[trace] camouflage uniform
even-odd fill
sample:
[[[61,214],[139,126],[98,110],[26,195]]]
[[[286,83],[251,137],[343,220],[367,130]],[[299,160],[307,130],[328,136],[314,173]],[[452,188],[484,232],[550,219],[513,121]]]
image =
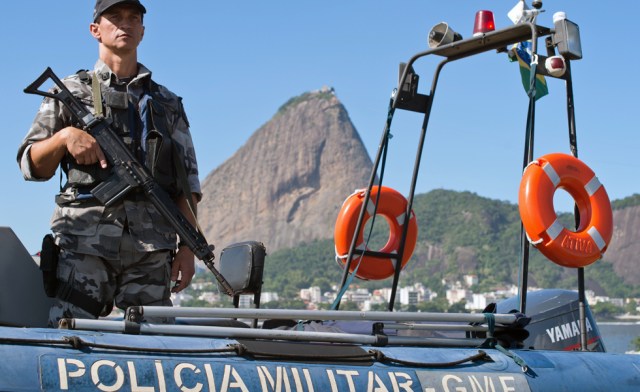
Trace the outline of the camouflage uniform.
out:
[[[125,199],[106,207],[97,202],[86,189],[68,182],[56,197],[56,207],[50,224],[57,243],[61,248],[58,278],[71,284],[76,289],[90,296],[109,308],[115,297],[116,306],[123,309],[130,305],[170,305],[170,262],[176,246],[176,232],[140,192],[131,192]],[[192,193],[200,194],[197,164],[189,127],[180,98],[161,85],[154,84],[157,100],[162,102],[160,111],[168,124],[170,139],[184,158],[187,180]],[[49,178],[34,178],[29,157],[31,144],[47,138],[67,126],[75,125],[70,113],[56,100],[45,98],[29,131],[19,149],[17,159],[25,180],[44,181]],[[102,61],[98,60],[93,72],[86,73],[91,78],[98,78],[102,91],[126,92],[129,108],[128,113],[136,113],[135,119],[140,122],[141,99],[148,93],[151,85],[151,72],[140,63],[138,74],[129,82],[122,83]],[[94,113],[91,84],[77,74],[64,79],[65,86]],[[62,316],[90,317],[90,314],[64,301],[51,310],[50,321],[54,322]],[[97,164],[83,167],[74,161],[65,168],[69,180],[72,175],[72,165],[92,173],[100,170]],[[131,140],[142,136],[131,134]]]

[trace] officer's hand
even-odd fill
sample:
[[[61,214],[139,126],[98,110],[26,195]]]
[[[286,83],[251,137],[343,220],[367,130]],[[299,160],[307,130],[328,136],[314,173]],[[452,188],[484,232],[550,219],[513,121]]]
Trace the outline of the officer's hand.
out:
[[[171,291],[175,293],[179,292],[188,287],[195,273],[195,268],[194,255],[188,247],[183,246],[179,248],[173,260],[171,274],[171,281],[177,283],[172,287]]]
[[[79,164],[86,165],[93,164],[98,162],[103,169],[107,168],[107,161],[105,156],[96,139],[86,132],[80,129],[73,127],[68,127],[64,129],[65,135],[66,148],[69,153]]]

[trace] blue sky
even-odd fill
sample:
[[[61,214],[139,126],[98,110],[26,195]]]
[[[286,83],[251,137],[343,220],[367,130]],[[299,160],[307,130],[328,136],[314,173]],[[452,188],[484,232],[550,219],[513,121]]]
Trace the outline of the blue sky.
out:
[[[494,11],[497,29],[512,24],[506,15],[517,1],[461,0],[433,1],[332,0],[318,1],[195,1],[146,0],[146,36],[140,47],[140,61],[153,71],[155,77],[184,98],[203,178],[233,154],[288,98],[326,86],[333,86],[373,158],[384,126],[389,95],[397,83],[398,64],[427,48],[427,34],[432,26],[444,20],[465,37],[471,36],[475,12],[481,8]],[[492,52],[448,65],[440,76],[416,190],[421,194],[435,188],[472,191],[482,196],[516,203],[521,170],[527,103],[516,63],[510,63],[505,55]],[[11,226],[32,253],[48,229],[59,177],[42,184],[23,181],[15,161],[16,150],[32,121],[41,99],[21,92],[49,65],[60,77],[94,65],[98,49],[88,30],[94,1],[35,1],[6,3],[3,8],[4,19],[0,27],[3,60],[0,66],[0,116],[3,120],[4,142],[0,144],[0,180],[6,190],[0,194],[0,226]],[[640,131],[636,120],[639,109],[635,93],[640,86],[636,76],[639,57],[632,29],[640,12],[640,2],[616,2],[616,8],[602,2],[548,0],[538,22],[551,27],[553,12],[565,10],[567,17],[580,25],[584,58],[572,63],[579,156],[594,170],[613,200],[640,192],[637,150],[640,146]],[[395,115],[385,183],[407,194],[423,115],[400,110]],[[563,81],[549,80],[550,95],[537,102],[535,155],[569,151]],[[415,64],[423,94],[430,83],[436,61],[424,59]],[[572,200],[563,192],[557,192],[556,209],[569,210]]]

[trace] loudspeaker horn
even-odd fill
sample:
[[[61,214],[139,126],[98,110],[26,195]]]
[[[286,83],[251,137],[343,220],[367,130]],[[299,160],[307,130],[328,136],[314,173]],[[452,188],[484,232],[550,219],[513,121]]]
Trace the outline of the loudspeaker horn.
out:
[[[445,22],[441,22],[437,24],[430,30],[428,39],[429,47],[434,48],[448,44],[457,41],[462,40],[462,36],[458,33],[451,29],[451,27]]]

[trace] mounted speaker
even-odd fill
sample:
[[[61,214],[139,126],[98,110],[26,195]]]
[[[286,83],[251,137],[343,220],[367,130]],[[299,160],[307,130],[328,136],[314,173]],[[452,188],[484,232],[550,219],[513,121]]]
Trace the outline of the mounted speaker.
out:
[[[451,29],[451,27],[445,22],[441,22],[437,24],[430,30],[428,39],[429,47],[434,48],[442,46],[457,41],[462,40],[462,36],[458,33]]]

